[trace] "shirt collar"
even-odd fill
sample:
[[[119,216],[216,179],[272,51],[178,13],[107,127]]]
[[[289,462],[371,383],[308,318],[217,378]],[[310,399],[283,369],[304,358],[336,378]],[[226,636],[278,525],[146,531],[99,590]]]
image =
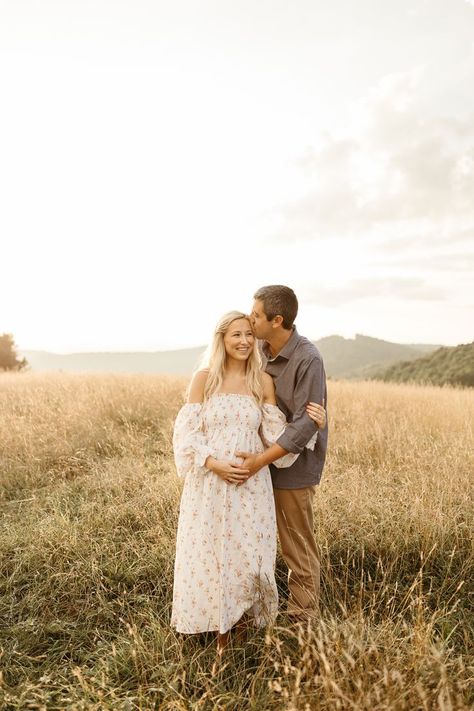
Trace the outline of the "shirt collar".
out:
[[[288,341],[281,350],[276,356],[272,356],[268,342],[263,341],[262,350],[264,354],[268,361],[272,361],[277,359],[281,357],[287,360],[289,360],[295,349],[298,341],[300,337],[297,331],[295,326],[292,327],[293,332]]]

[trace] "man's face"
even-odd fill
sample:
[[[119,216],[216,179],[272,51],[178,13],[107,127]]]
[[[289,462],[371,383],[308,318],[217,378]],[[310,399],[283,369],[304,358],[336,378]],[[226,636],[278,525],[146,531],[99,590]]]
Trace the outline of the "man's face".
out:
[[[254,301],[251,313],[251,322],[256,338],[264,340],[271,336],[273,330],[271,322],[268,321],[263,307],[263,302],[258,299]]]

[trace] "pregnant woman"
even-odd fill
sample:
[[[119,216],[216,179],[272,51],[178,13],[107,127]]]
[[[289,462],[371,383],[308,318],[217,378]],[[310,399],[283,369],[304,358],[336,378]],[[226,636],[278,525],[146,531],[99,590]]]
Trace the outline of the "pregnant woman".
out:
[[[179,412],[175,423],[173,445],[178,475],[185,478],[180,507],[177,536],[172,615],[171,624],[179,633],[217,632],[217,648],[220,655],[227,644],[230,630],[247,614],[257,627],[269,624],[277,615],[278,599],[274,573],[276,550],[276,522],[271,477],[267,465],[251,477],[234,454],[239,451],[259,453],[276,441],[287,423],[276,403],[272,378],[261,370],[260,358],[250,322],[245,314],[235,311],[224,315],[217,325],[209,352],[208,368],[196,372],[191,382],[186,403]],[[306,446],[314,448],[318,427],[325,425],[325,410],[317,404],[308,403],[307,414],[315,423],[315,433]],[[290,466],[298,455],[289,453],[274,463],[281,467]]]

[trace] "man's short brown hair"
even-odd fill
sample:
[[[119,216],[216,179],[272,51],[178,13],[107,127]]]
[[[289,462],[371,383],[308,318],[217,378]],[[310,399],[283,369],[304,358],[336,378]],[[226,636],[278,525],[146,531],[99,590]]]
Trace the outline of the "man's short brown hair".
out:
[[[254,299],[261,301],[263,305],[264,312],[268,321],[272,321],[275,316],[281,315],[283,319],[282,326],[289,331],[292,327],[298,311],[298,303],[296,295],[292,289],[283,285],[270,285],[259,288],[254,295]]]

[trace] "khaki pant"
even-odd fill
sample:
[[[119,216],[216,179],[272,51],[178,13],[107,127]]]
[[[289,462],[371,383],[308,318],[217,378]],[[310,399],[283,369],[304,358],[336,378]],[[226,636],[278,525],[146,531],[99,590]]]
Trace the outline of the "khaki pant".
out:
[[[278,532],[283,557],[288,567],[288,585],[289,589],[288,614],[296,617],[303,618],[316,615],[319,609],[320,575],[320,565],[319,554],[314,535],[313,522],[313,503],[315,487],[311,486],[303,489],[274,489],[274,494]]]

